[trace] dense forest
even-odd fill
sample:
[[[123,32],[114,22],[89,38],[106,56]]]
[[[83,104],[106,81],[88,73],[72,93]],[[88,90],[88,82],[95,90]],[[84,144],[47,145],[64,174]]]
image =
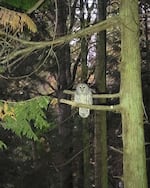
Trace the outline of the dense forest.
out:
[[[150,67],[150,2],[146,0],[41,0],[0,0],[0,188],[103,188],[150,188]],[[79,94],[80,90],[87,88],[85,93]],[[90,112],[85,119],[82,112],[86,113]]]

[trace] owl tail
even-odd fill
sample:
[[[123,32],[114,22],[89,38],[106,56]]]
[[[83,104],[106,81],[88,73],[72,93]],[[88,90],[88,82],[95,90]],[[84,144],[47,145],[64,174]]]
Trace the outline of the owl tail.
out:
[[[79,108],[79,115],[83,118],[87,118],[89,116],[90,112],[90,110],[85,108]]]

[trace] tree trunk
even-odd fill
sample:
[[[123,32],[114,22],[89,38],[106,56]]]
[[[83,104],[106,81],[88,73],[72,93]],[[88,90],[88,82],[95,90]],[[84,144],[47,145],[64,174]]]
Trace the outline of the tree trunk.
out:
[[[139,44],[139,29],[138,6],[138,0],[122,0],[121,3],[120,14],[122,23],[121,28],[121,42],[122,40],[121,49],[122,64],[121,69],[121,88],[120,92],[121,94],[120,101],[122,109],[123,148],[123,163],[124,185],[125,188],[147,188],[146,167],[145,149],[144,142],[144,135],[143,118],[142,101],[141,78],[141,64]]]
[[[88,147],[90,142],[90,138],[89,129],[88,119],[82,119],[82,144],[84,149],[83,154],[83,178],[84,176],[83,184],[83,188],[90,188],[91,184],[90,186],[90,148]],[[82,71],[81,80],[82,82],[86,82],[87,80],[88,71],[87,62],[88,46],[88,43],[87,38],[81,38],[81,63]],[[85,13],[84,4],[85,2],[82,0],[80,0],[80,23],[81,29],[84,29],[87,25],[88,24],[84,17],[85,17]]]
[[[99,188],[99,187],[103,188],[107,188],[108,187],[108,183],[107,164],[107,129],[106,116],[106,112],[104,111],[95,111],[95,188]],[[97,34],[97,54],[96,69],[95,73],[96,83],[96,88],[99,94],[100,93],[104,93],[106,90],[106,33],[107,32],[103,31]],[[98,21],[100,21],[105,20],[106,16],[106,5],[105,1],[101,0],[98,0]],[[105,103],[106,101],[107,100],[103,99],[99,100],[99,103]]]
[[[72,171],[71,164],[64,164],[71,158],[72,142],[72,124],[69,118],[71,114],[71,110],[70,106],[63,104],[59,104],[58,107],[58,116],[59,136],[60,141],[59,144],[60,149],[59,156],[60,169],[59,173],[60,183],[60,188],[71,188],[72,186]],[[63,90],[68,88],[70,84],[71,80],[70,69],[70,49],[69,44],[65,44],[60,46],[56,50],[57,60],[59,65],[58,76],[58,90],[57,95],[58,93],[58,98],[65,98],[67,97],[63,94]],[[56,36],[59,37],[67,34],[67,22],[66,24],[68,13],[68,6],[65,0],[57,0],[57,21]]]

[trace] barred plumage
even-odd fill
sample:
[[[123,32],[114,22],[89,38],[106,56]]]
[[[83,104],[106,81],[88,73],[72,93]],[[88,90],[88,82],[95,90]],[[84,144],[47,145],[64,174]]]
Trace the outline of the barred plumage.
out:
[[[74,97],[74,101],[79,103],[88,104],[93,104],[92,94],[91,90],[88,86],[87,84],[81,83],[77,85]],[[79,114],[82,118],[86,118],[88,117],[90,113],[90,109],[86,108],[79,108]]]

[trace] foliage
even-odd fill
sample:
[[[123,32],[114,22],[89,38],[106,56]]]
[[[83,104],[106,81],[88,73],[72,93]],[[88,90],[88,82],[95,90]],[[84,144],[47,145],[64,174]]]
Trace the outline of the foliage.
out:
[[[36,0],[12,0],[14,1],[10,0],[2,0],[2,3],[5,3],[7,5],[18,8],[23,10],[27,10],[31,8],[33,5],[34,7],[34,4],[38,1]]]
[[[6,103],[8,102],[4,102],[4,105],[0,107],[0,119],[2,120],[7,116],[9,116],[15,119],[14,116],[15,115],[14,112],[13,108],[9,108],[8,104]]]
[[[35,24],[29,16],[24,13],[21,13],[14,11],[1,7],[0,8],[0,24],[4,26],[4,27],[9,26],[10,28],[13,32],[15,31],[19,32],[17,31],[23,32],[23,28],[25,24],[28,28],[28,29],[35,33],[37,30],[37,28]]]
[[[49,125],[46,115],[45,111],[46,113],[47,106],[49,102],[49,98],[47,97],[39,97],[37,98],[28,100],[30,101],[23,102],[9,103],[9,108],[4,102],[4,106],[1,102],[1,113],[3,110],[3,114],[4,114],[1,119],[1,124],[4,129],[10,130],[19,136],[26,136],[27,138],[35,140],[35,141],[39,139],[38,138],[36,134],[36,132],[39,128],[41,130],[50,128],[50,123]],[[5,145],[0,143],[3,147]],[[12,115],[13,112],[13,117]]]

